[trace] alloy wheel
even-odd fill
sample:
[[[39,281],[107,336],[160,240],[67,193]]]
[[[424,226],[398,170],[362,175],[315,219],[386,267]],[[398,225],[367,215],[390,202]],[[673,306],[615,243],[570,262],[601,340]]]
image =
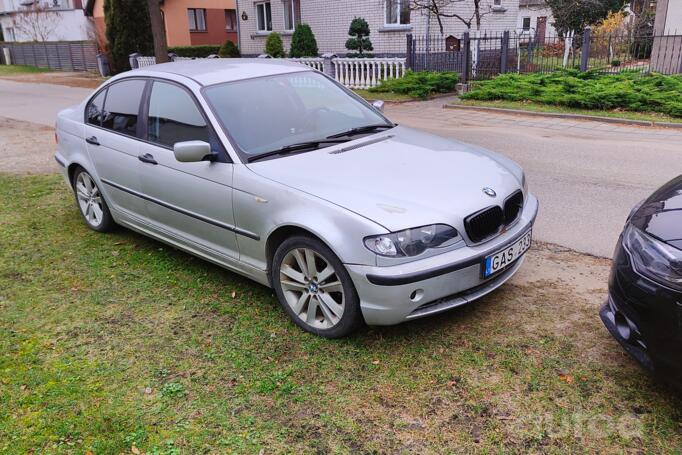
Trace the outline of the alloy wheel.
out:
[[[84,217],[89,224],[94,227],[98,227],[102,223],[104,215],[103,202],[100,191],[90,176],[86,172],[82,172],[77,176],[76,183],[76,195],[80,209]]]
[[[316,251],[308,248],[295,248],[287,253],[281,263],[279,277],[281,288],[287,303],[298,317],[306,324],[317,329],[329,329],[338,324],[342,317],[345,309],[345,295],[340,278],[330,263]]]

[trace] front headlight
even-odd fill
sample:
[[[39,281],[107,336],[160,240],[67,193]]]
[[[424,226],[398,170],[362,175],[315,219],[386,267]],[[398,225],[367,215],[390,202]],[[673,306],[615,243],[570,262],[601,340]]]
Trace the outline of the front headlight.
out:
[[[416,256],[431,248],[439,248],[449,246],[457,242],[460,238],[456,229],[448,225],[442,224],[434,224],[392,233],[368,237],[364,239],[366,247],[377,254],[384,256],[393,257]]]
[[[682,290],[682,251],[666,244],[648,235],[632,225],[628,225],[623,236],[623,243],[632,260],[633,266],[638,273],[665,286],[678,290]]]

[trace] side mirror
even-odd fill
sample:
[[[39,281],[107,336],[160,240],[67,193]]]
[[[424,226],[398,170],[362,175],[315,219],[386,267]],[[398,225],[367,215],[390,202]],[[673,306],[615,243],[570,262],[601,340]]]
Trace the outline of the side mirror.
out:
[[[383,113],[384,109],[384,105],[385,105],[384,101],[380,100],[377,100],[373,102],[372,105],[376,110]]]
[[[175,143],[173,149],[176,160],[180,162],[198,162],[206,160],[213,161],[213,155],[210,144],[203,141],[195,141],[188,141]]]

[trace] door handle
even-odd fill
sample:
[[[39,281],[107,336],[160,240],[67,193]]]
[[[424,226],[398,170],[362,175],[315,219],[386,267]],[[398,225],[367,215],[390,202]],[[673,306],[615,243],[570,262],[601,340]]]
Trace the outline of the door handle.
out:
[[[143,162],[155,165],[159,164],[158,163],[150,153],[146,153],[138,156],[138,159]]]
[[[85,141],[89,144],[99,146],[100,144],[95,136],[92,136],[85,139]]]

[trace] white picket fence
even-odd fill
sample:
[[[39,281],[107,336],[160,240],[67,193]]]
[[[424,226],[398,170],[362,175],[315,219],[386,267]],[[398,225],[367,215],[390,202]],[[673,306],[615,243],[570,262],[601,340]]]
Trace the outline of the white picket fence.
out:
[[[347,87],[355,89],[366,89],[379,85],[382,80],[404,77],[406,69],[406,59],[402,58],[335,58],[333,61],[336,80]]]
[[[406,58],[341,58],[335,57],[330,60],[334,68],[331,72],[336,80],[347,87],[355,89],[366,89],[379,85],[383,80],[403,77],[406,71]],[[286,60],[306,65],[320,72],[324,72],[325,58],[290,58]],[[148,56],[137,56],[137,63],[139,68],[155,65],[155,58]],[[189,58],[175,57],[174,60],[192,60]]]

